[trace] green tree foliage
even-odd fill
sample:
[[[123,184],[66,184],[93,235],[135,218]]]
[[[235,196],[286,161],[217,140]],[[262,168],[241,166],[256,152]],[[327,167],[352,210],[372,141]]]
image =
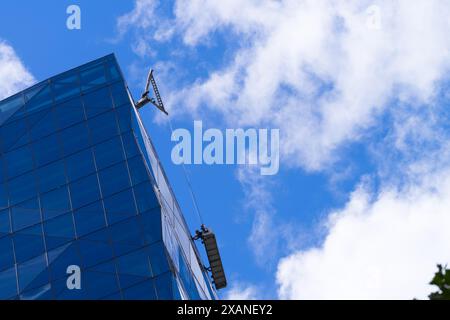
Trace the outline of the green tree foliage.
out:
[[[438,265],[438,270],[435,274],[430,284],[435,285],[439,288],[439,291],[434,292],[429,295],[429,299],[432,300],[450,300],[450,269],[446,269],[448,268],[441,266],[443,265]]]

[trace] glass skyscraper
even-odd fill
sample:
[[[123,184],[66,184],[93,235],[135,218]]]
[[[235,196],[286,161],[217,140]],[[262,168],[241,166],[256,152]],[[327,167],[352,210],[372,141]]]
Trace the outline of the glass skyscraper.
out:
[[[213,299],[217,297],[211,281],[191,237],[185,221],[152,145],[134,105],[114,55],[109,55],[46,80],[0,102],[0,299]],[[79,266],[81,289],[68,289],[69,266]]]

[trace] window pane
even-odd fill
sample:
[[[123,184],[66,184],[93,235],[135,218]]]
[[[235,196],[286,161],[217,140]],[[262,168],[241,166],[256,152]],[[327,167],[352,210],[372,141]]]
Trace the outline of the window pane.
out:
[[[124,254],[128,252],[137,250],[143,247],[145,244],[143,240],[141,230],[137,222],[136,217],[128,220],[118,223],[110,227],[111,237],[116,255],[120,255]]]
[[[85,282],[89,284],[88,287],[90,299],[99,299],[111,294],[119,291],[116,275],[114,274],[108,274],[97,272],[88,271],[84,273],[85,277]]]
[[[33,171],[25,174],[21,176],[9,181],[8,186],[9,184],[9,188],[10,198],[11,204],[15,204],[24,200],[31,198],[36,195],[37,192],[36,187],[36,183],[34,173]]]
[[[52,84],[53,92],[56,101],[59,101],[74,95],[79,95],[80,93],[79,79],[77,74],[64,74],[64,75],[53,80]]]
[[[161,275],[154,279],[158,298],[160,300],[169,300],[173,299],[173,293],[172,289],[174,280],[171,272],[167,272],[167,273]]]
[[[35,288],[40,287],[49,282],[49,277],[48,270],[46,264],[46,260],[44,254],[22,264],[18,264],[18,275],[19,289],[20,291],[27,290]]]
[[[70,187],[71,196],[73,208],[79,208],[97,200],[100,198],[100,192],[99,192],[97,176],[95,174],[90,176],[83,178],[71,184]]]
[[[82,71],[81,76],[81,78],[82,90],[85,91],[100,85],[106,83],[105,69],[103,63],[101,63],[90,69]]]
[[[87,148],[90,144],[89,140],[89,136],[86,125],[83,121],[82,123],[76,125],[68,128],[64,130],[60,133],[61,141],[63,142],[63,146],[65,155],[68,155]]]
[[[149,247],[150,256],[152,272],[153,272],[153,276],[156,276],[163,273],[167,271],[169,271],[169,267],[167,258],[164,246],[161,241],[150,246]]]
[[[39,116],[40,118],[38,122],[29,125],[30,129],[30,137],[32,141],[38,140],[55,132],[56,130],[56,123],[54,114],[52,108],[48,108],[48,109],[41,111]],[[32,119],[32,117],[28,117],[28,120]]]
[[[40,139],[33,144],[33,148],[36,165],[38,167],[45,165],[58,159],[62,157],[62,152],[59,140],[57,135],[52,135],[45,138]]]
[[[0,299],[7,299],[17,295],[16,274],[15,268],[14,267],[7,270],[0,272]]]
[[[95,168],[91,149],[89,148],[66,158],[67,170],[68,177],[70,181],[73,181],[86,176],[94,172],[95,172]]]
[[[133,195],[131,189],[129,189],[114,195],[108,198],[104,199],[105,208],[107,213],[107,218],[110,225],[114,223],[136,215],[136,209],[134,200]]]
[[[20,294],[20,299],[23,300],[52,300],[53,296],[50,283],[39,288],[28,290],[28,289],[24,292]]]
[[[144,161],[142,157],[138,156],[128,160],[128,164],[132,181],[133,185],[137,185],[138,184],[145,181],[149,181],[149,175],[145,165],[144,166]]]
[[[5,162],[8,176],[10,179],[33,169],[33,160],[31,150],[29,146],[25,146],[14,150],[6,154],[5,155]]]
[[[130,105],[126,105],[117,109],[117,115],[119,123],[119,125],[121,133],[123,133],[127,132],[131,130],[131,109]]]
[[[147,211],[148,211],[159,206],[159,203],[155,195],[152,185],[148,182],[145,182],[133,187],[136,200],[138,207],[138,211],[141,213]]]
[[[120,283],[122,288],[126,288],[143,281],[148,279],[152,277],[150,266],[150,262],[148,256],[148,251],[145,249],[141,249],[118,258],[119,273],[119,277]]]
[[[84,267],[87,268],[95,265],[109,260],[113,258],[112,248],[111,248],[110,244],[96,241],[79,240],[79,245],[81,256],[83,263]]]
[[[65,102],[61,104],[56,105],[55,112],[58,124],[60,129],[64,129],[65,128],[84,121],[84,111],[82,103],[81,98],[77,97],[73,99]]]
[[[75,233],[72,214],[69,213],[50,220],[49,220],[44,223],[44,229],[47,248],[49,250],[60,246],[74,239],[75,237]]]
[[[47,192],[48,191],[59,187],[66,184],[65,169],[63,159],[38,169],[38,175],[39,189],[41,193]]]
[[[118,134],[118,129],[115,114],[114,112],[108,112],[108,113],[100,115],[96,117],[91,119],[88,121],[92,139],[93,145],[98,143],[110,139]]]
[[[0,238],[0,272],[6,269],[11,268],[14,264],[14,257],[12,239],[8,236],[6,237]]]
[[[147,280],[143,282],[133,286],[123,291],[124,297],[125,299],[130,300],[154,300],[157,298],[156,295],[153,280]]]
[[[23,202],[11,208],[12,215],[13,229],[15,231],[34,225],[41,222],[41,217],[37,198],[33,198],[33,199]]]
[[[131,187],[127,168],[125,162],[123,162],[103,170],[99,172],[100,182],[101,184],[103,197],[106,197],[110,195],[118,192],[127,188]]]
[[[147,244],[151,244],[162,239],[162,230],[161,217],[161,213],[159,208],[146,212],[141,214],[139,218],[140,219],[140,223],[143,229],[144,238]]]
[[[7,209],[5,210],[1,210],[0,213],[0,237],[10,232],[11,230],[10,223],[9,210]]]
[[[130,100],[124,84],[123,82],[119,82],[117,83],[116,83],[111,86],[111,90],[114,102],[116,107],[126,104],[131,105]]]
[[[69,194],[66,186],[64,186],[49,192],[41,195],[41,204],[44,220],[50,219],[70,211]]]
[[[29,141],[27,130],[26,122],[21,120],[7,124],[0,127],[0,134],[2,138],[1,145],[3,153],[8,151],[12,149],[12,147],[17,147],[22,146],[28,143]]]
[[[100,170],[118,162],[124,161],[124,152],[122,146],[121,140],[119,136],[116,137],[95,146],[94,148],[97,167]]]
[[[131,158],[137,155],[140,155],[140,151],[139,150],[133,133],[129,132],[131,133],[123,134],[122,137],[126,154],[127,158]]]
[[[79,237],[81,237],[107,226],[106,225],[105,218],[101,202],[97,202],[95,203],[79,209],[74,212],[74,216],[75,220],[77,233]]]
[[[32,227],[22,230],[14,234],[13,238],[16,257],[16,261],[19,263],[23,262],[39,255],[44,252],[44,242],[42,232],[42,225],[37,225]]]
[[[94,116],[112,109],[113,108],[111,94],[108,86],[100,89],[93,91],[83,96],[83,99],[86,112],[88,119]]]
[[[4,208],[8,207],[8,198],[6,188],[6,184],[1,182],[0,183],[0,210],[2,210]]]

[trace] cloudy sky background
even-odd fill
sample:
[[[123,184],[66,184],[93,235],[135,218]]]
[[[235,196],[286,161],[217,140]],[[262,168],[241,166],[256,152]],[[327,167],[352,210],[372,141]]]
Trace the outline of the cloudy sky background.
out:
[[[219,1],[195,0],[159,1],[155,0],[111,1],[107,5],[85,1],[42,1],[36,4],[24,0],[0,5],[0,99],[33,83],[110,52],[115,52],[135,97],[140,93],[149,66],[154,68],[174,125],[192,130],[193,120],[203,120],[205,127],[226,128],[280,128],[280,174],[272,177],[260,176],[258,168],[231,166],[194,166],[188,167],[205,221],[217,232],[230,285],[221,295],[225,298],[341,299],[352,298],[389,298],[399,299],[424,298],[434,289],[428,285],[438,263],[450,263],[450,169],[448,72],[450,65],[450,4],[440,0],[332,1],[325,0]],[[171,141],[166,118],[148,107],[141,112],[192,228],[198,227],[179,168],[170,162]],[[66,9],[69,4],[79,4],[82,11],[82,30],[70,31],[65,28]],[[18,24],[17,15],[28,23]]]

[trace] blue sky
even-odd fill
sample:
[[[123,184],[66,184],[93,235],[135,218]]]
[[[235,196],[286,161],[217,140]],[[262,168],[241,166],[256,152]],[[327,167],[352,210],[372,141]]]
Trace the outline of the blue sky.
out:
[[[187,166],[204,220],[217,233],[230,286],[220,294],[224,297],[265,298],[404,298],[425,295],[435,264],[450,262],[448,239],[432,236],[440,225],[429,221],[450,222],[445,210],[449,201],[447,150],[446,74],[450,46],[447,36],[449,6],[435,1],[415,1],[415,8],[403,1],[377,1],[341,2],[332,6],[330,1],[276,1],[258,4],[254,1],[184,1],[19,1],[0,4],[0,42],[12,48],[20,62],[37,81],[112,52],[115,52],[135,99],[140,95],[148,68],[153,67],[175,128],[193,129],[193,120],[202,120],[204,128],[279,128],[281,133],[280,172],[274,176],[261,176],[246,167],[194,165]],[[141,113],[192,230],[198,226],[181,168],[172,163],[170,155],[174,143],[170,141],[170,130],[162,115],[147,106]],[[81,7],[82,30],[68,30],[66,8],[73,3]],[[399,278],[395,268],[408,268],[417,264],[394,285],[392,280]],[[337,281],[327,293],[317,289]],[[405,247],[405,240],[418,249]],[[434,248],[437,239],[443,243]]]

